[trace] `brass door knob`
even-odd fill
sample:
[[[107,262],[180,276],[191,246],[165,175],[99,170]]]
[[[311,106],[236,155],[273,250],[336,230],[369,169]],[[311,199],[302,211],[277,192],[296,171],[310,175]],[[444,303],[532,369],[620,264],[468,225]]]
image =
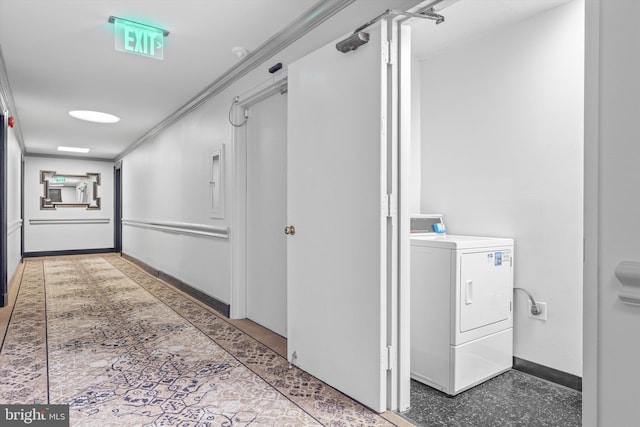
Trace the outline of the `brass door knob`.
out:
[[[292,226],[286,226],[284,230],[285,234],[292,235],[296,234],[295,233],[295,227],[291,225]]]

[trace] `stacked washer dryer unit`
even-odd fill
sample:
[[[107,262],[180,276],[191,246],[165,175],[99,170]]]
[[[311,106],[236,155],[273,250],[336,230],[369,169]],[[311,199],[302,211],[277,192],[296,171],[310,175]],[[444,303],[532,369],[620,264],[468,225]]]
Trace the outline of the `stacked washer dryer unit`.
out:
[[[452,235],[430,232],[434,222],[443,225],[434,227],[444,229],[441,215],[412,215],[411,258],[411,378],[449,394],[455,395],[512,368],[513,341],[512,322],[513,259],[514,251],[513,239]]]

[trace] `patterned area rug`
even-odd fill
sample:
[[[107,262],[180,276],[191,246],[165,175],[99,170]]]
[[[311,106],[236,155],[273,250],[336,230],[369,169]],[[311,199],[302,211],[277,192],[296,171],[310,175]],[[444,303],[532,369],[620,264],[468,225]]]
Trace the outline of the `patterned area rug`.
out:
[[[0,355],[0,403],[31,403],[70,404],[71,425],[78,426],[358,426],[387,426],[391,423],[296,367],[291,367],[284,358],[194,301],[115,254],[97,257],[71,257],[26,261],[19,293]]]

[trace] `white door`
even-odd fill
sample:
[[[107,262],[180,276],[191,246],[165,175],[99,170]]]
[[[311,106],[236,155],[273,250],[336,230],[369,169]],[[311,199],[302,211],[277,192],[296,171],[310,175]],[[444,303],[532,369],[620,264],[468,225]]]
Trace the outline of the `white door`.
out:
[[[287,196],[286,192],[287,120],[287,95],[275,94],[249,107],[250,118],[247,122],[247,242],[246,250],[247,260],[247,318],[283,336],[287,335],[286,255],[287,245],[286,237],[282,231],[286,223]]]
[[[295,227],[295,234],[288,237],[288,354],[293,363],[374,410],[386,410],[387,298],[387,265],[388,259],[387,218],[383,208],[388,182],[386,122],[387,94],[387,67],[382,58],[381,47],[384,29],[377,25],[366,30],[370,35],[370,41],[353,52],[340,53],[333,42],[289,66],[288,150],[288,224]]]
[[[583,422],[585,426],[627,426],[638,425],[638,396],[640,348],[640,306],[622,302],[638,296],[640,276],[637,272],[640,267],[640,201],[637,188],[640,178],[638,163],[640,156],[640,130],[637,117],[640,97],[640,57],[628,54],[628,44],[631,40],[636,47],[640,36],[640,27],[637,22],[640,2],[601,1],[587,1],[587,68],[585,165],[585,295],[584,316],[585,338]]]

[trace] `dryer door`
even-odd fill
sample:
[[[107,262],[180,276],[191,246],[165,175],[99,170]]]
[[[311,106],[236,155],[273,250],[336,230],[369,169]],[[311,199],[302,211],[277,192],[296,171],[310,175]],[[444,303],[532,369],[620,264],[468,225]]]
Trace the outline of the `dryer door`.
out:
[[[458,288],[459,302],[459,332],[463,333],[509,319],[511,315],[512,287],[512,266],[511,257],[512,251],[507,249],[501,249],[488,251],[471,253],[463,253],[459,256],[460,270]]]

